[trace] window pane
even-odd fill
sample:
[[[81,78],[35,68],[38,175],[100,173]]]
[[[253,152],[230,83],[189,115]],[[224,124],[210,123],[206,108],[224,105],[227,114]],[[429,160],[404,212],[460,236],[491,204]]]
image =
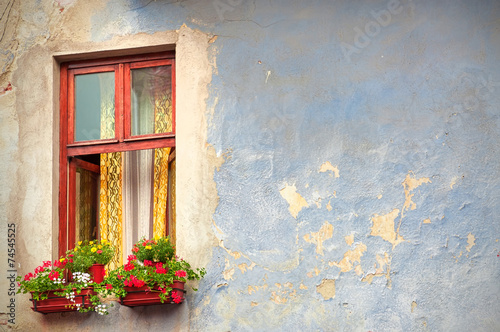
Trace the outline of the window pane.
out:
[[[75,75],[75,141],[82,141],[95,140],[115,137],[115,109],[114,72],[99,73],[80,75]]]
[[[171,66],[158,66],[131,70],[131,79],[132,83],[131,90],[131,126],[132,136],[160,133],[165,133],[172,132],[172,94],[171,71]]]

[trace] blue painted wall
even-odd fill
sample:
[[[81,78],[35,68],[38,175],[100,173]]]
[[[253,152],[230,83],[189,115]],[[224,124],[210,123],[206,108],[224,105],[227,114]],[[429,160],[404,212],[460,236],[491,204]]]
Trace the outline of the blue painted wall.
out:
[[[214,247],[207,275],[190,299],[189,326],[195,331],[500,331],[500,166],[500,1],[419,1],[415,0],[339,1],[246,1],[238,0],[182,1],[110,0],[91,16],[90,41],[105,42],[117,36],[179,29],[183,25],[217,36],[209,50],[216,67],[209,88],[208,143],[227,158],[214,176],[220,201],[214,215],[213,234],[222,245]],[[78,2],[60,0],[60,5]]]
[[[230,157],[215,175],[219,199],[213,231],[225,245],[214,249],[208,275],[195,296],[200,308],[191,325],[197,331],[211,325],[213,331],[283,330],[436,331],[500,330],[500,259],[499,187],[500,97],[500,4],[496,1],[311,1],[222,1],[181,3],[108,1],[107,10],[94,16],[92,36],[96,42],[114,37],[99,22],[117,21],[129,33],[177,29],[182,24],[219,36],[211,47],[218,66],[209,89],[209,105],[215,111],[208,124],[208,141],[219,154],[227,152]],[[279,193],[292,186],[305,202],[295,218],[289,210],[291,204]],[[327,280],[325,296],[320,285]],[[387,217],[374,226],[378,217]]]

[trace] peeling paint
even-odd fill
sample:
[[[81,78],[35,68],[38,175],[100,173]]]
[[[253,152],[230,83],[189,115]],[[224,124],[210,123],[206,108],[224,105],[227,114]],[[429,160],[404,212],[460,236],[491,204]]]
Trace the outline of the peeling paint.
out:
[[[328,264],[331,266],[336,266],[340,268],[342,273],[343,272],[347,272],[352,270],[356,261],[359,265],[361,262],[361,258],[363,254],[367,250],[367,246],[362,243],[359,243],[355,248],[355,249],[347,251],[344,255],[342,260],[338,262],[333,261]]]
[[[413,190],[417,188],[421,185],[425,183],[431,183],[431,180],[429,178],[425,178],[415,179],[413,172],[410,171],[406,176],[406,177],[402,184],[404,188],[405,198],[404,206],[401,212],[401,219],[403,219],[405,211],[412,210],[416,209],[416,204],[412,200],[414,194],[410,194]]]
[[[327,300],[335,298],[336,292],[335,284],[335,280],[331,279],[323,279],[321,283],[321,284],[316,287],[316,291],[320,294],[321,294],[325,301],[326,300]]]
[[[428,218],[424,220],[423,223],[426,224],[431,224],[431,222],[430,218]]]
[[[385,215],[380,216],[376,214],[372,218],[373,226],[372,226],[370,235],[375,236],[379,236],[383,239],[393,244],[393,248],[400,243],[404,241],[404,238],[395,231],[395,220],[399,214],[399,209],[394,209],[389,213]]]
[[[475,239],[476,239],[474,235],[470,233],[469,232],[467,239],[468,246],[467,244],[466,249],[469,253],[471,250],[471,249],[475,244]]]
[[[331,176],[335,175],[335,178],[339,178],[340,177],[339,172],[339,170],[337,166],[334,166],[328,161],[321,165],[320,169],[318,172],[322,173],[323,172],[331,171],[333,173],[329,175]]]
[[[392,281],[390,277],[390,269],[391,257],[387,254],[389,253],[384,253],[383,257],[379,255],[376,256],[376,259],[380,267],[376,268],[375,273],[370,273],[365,276],[362,280],[362,282],[366,282],[370,284],[372,283],[374,277],[380,277],[385,276],[387,280],[387,288],[391,288]],[[385,272],[384,270],[385,267]]]
[[[287,185],[282,189],[280,191],[281,196],[288,202],[289,206],[289,211],[296,220],[298,214],[302,208],[309,206],[305,199],[298,193],[296,192],[297,188],[293,185],[291,186]]]
[[[307,290],[309,288],[301,282],[300,286],[299,284],[299,289],[303,290]]]
[[[413,313],[417,306],[417,304],[414,300],[411,305],[411,313]]]
[[[344,238],[347,245],[351,246],[354,242],[354,234],[349,235],[345,236],[345,238]]]
[[[306,242],[316,244],[316,253],[321,254],[319,255],[324,255],[323,248],[323,242],[328,239],[332,238],[333,234],[334,227],[326,221],[325,222],[324,224],[323,224],[318,232],[312,232],[309,234],[304,235],[304,239]]]
[[[329,201],[326,207],[328,211],[332,211],[331,201]]]

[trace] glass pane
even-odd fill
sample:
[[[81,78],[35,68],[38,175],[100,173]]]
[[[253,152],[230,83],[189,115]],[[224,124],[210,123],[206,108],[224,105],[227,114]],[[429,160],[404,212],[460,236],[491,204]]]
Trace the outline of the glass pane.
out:
[[[104,72],[100,73],[79,75],[75,75],[75,141],[82,141],[95,140],[115,137],[114,127],[115,125],[115,109],[114,72]]]
[[[165,133],[172,132],[172,99],[171,66],[158,66],[131,70],[131,78],[132,82],[131,91],[131,126],[132,136],[160,133]]]

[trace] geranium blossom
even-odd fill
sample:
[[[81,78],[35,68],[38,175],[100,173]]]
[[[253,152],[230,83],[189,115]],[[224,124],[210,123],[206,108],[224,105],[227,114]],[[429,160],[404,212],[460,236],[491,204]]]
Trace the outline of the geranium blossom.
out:
[[[139,251],[139,248],[137,247],[135,247],[131,250],[136,253]]]
[[[102,252],[102,250],[97,250],[97,254],[101,254]]]
[[[59,278],[59,272],[57,271],[51,271],[49,274],[49,279],[53,281]]]
[[[108,289],[108,290],[113,288],[112,284],[106,284],[106,289]]]
[[[33,273],[29,272],[31,273],[29,273],[24,276],[24,280],[27,281],[28,281],[32,278],[34,277]]]
[[[144,266],[153,266],[153,262],[149,260],[144,260]]]
[[[163,274],[167,272],[167,270],[165,268],[161,267],[157,267],[156,269],[156,273],[161,274]]]
[[[175,272],[175,276],[183,278],[187,276],[186,272],[184,270],[180,270]]]
[[[135,268],[134,264],[130,263],[129,263],[125,265],[124,268],[125,271],[130,271],[134,269]]]
[[[129,262],[137,259],[138,258],[134,255],[128,255],[127,259],[128,261]]]
[[[174,292],[173,294],[172,292],[172,299],[174,303],[178,303],[177,304],[182,302],[182,296],[181,296]]]
[[[51,265],[51,261],[43,261],[43,267],[50,267]]]

